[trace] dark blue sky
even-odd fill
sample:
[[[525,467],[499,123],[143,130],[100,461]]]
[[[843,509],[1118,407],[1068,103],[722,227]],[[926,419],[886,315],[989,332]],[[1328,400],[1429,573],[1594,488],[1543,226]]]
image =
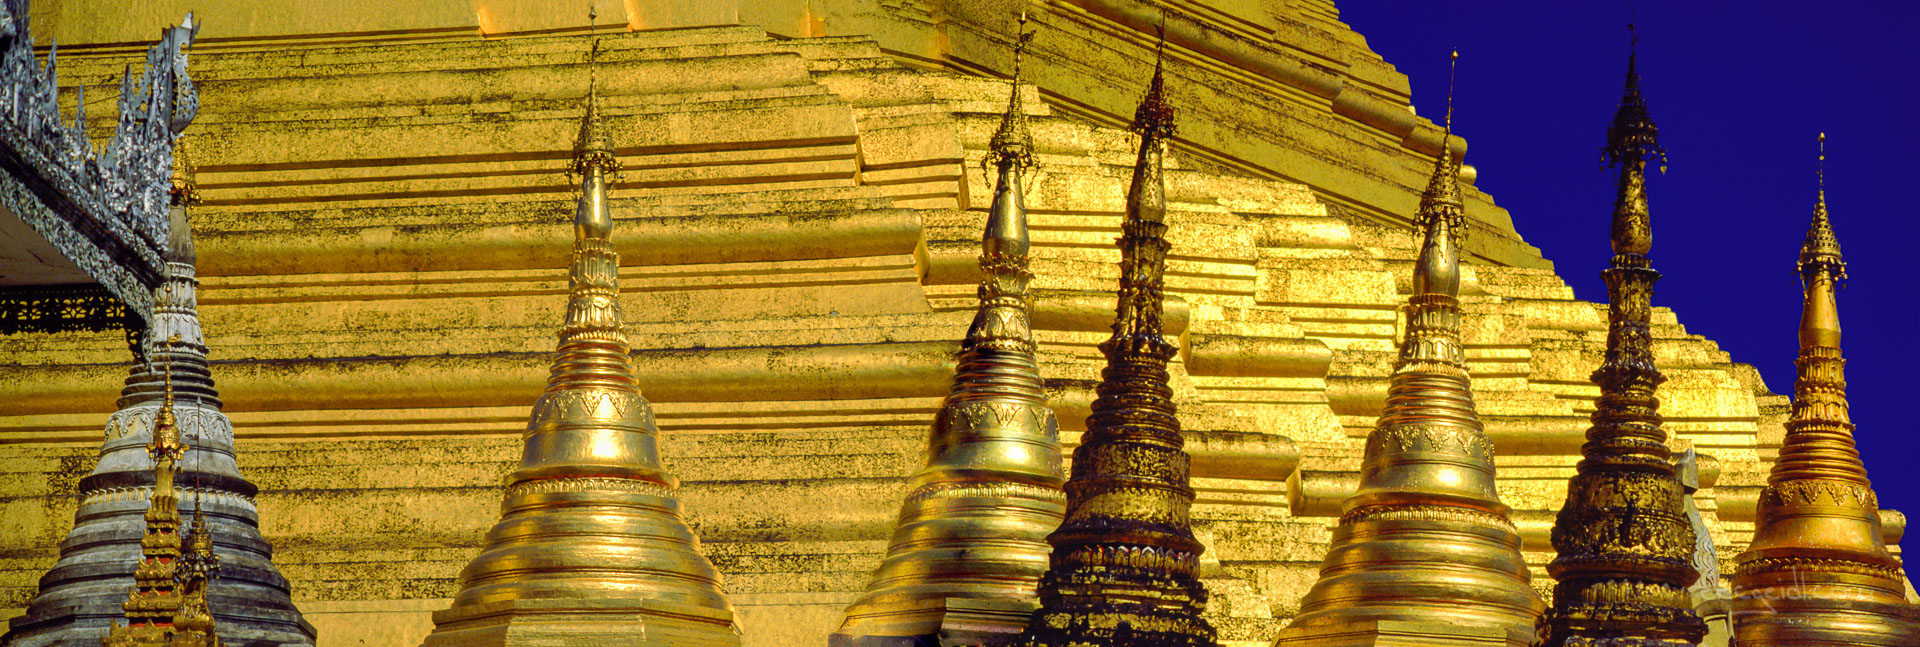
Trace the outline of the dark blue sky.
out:
[[[1792,393],[1800,292],[1793,265],[1815,201],[1816,133],[1827,132],[1827,196],[1851,278],[1840,297],[1850,396],[1858,441],[1884,505],[1920,518],[1920,422],[1912,416],[1920,397],[1920,144],[1914,116],[1920,112],[1920,3],[1731,1],[1566,3],[1486,0],[1474,2],[1342,2],[1342,18],[1367,38],[1372,48],[1410,77],[1420,114],[1438,122],[1444,113],[1448,51],[1461,51],[1454,128],[1471,142],[1467,162],[1479,168],[1478,185],[1511,211],[1521,236],[1544,251],[1583,300],[1606,300],[1598,273],[1610,259],[1607,234],[1614,180],[1597,162],[1604,132],[1620,96],[1629,40],[1625,24],[1636,22],[1645,95],[1669,153],[1669,171],[1648,181],[1654,228],[1653,264],[1666,276],[1656,287],[1655,304],[1674,308],[1689,331],[1717,341],[1736,361],[1754,364],[1775,393]]]

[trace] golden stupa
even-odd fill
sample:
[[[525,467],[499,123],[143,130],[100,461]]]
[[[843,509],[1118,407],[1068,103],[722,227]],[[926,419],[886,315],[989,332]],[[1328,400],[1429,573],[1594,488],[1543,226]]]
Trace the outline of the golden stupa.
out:
[[[1188,515],[1195,495],[1189,484],[1190,456],[1185,452],[1166,367],[1178,349],[1163,336],[1163,291],[1168,250],[1163,150],[1174,131],[1174,111],[1164,97],[1162,68],[1157,64],[1150,86],[1135,113],[1132,129],[1141,136],[1122,225],[1119,297],[1112,337],[1099,347],[1107,360],[1081,445],[1074,451],[1065,521],[1048,539],[1055,552],[1039,586],[1040,604],[1019,644],[1029,647],[1078,647],[1083,645],[1197,647],[1215,644],[1214,628],[1201,616],[1208,594],[1196,576],[1204,546],[1194,538]]]
[[[1650,265],[1651,229],[1645,181],[1647,161],[1664,155],[1640,89],[1636,54],[1630,55],[1624,95],[1607,134],[1606,160],[1620,168],[1611,230],[1612,266],[1601,273],[1608,286],[1610,308],[1606,358],[1591,377],[1601,390],[1578,468],[1552,530],[1552,543],[1557,555],[1548,569],[1556,581],[1552,608],[1541,621],[1544,647],[1676,647],[1697,645],[1708,629],[1696,612],[1687,587],[1700,576],[1693,565],[1697,535],[1685,512],[1685,494],[1666,442],[1656,389],[1665,379],[1655,365],[1652,343],[1652,285],[1660,276]]]
[[[451,608],[434,614],[435,629],[423,642],[427,647],[548,644],[552,641],[594,641],[599,644],[692,647],[739,645],[732,609],[721,590],[720,575],[700,552],[697,538],[681,516],[676,480],[662,468],[652,408],[637,389],[618,299],[620,256],[612,247],[608,186],[619,166],[612,140],[601,118],[599,97],[590,81],[572,169],[581,179],[566,314],[545,392],[534,405],[519,466],[508,478],[501,519],[488,535],[486,548],[461,571],[459,591]]]
[[[1301,603],[1301,612],[1273,644],[1280,646],[1388,644],[1393,634],[1410,634],[1425,644],[1481,644],[1487,634],[1514,647],[1531,647],[1535,624],[1546,605],[1532,587],[1519,535],[1495,487],[1494,450],[1476,413],[1460,333],[1460,236],[1466,225],[1458,183],[1459,164],[1450,151],[1438,158],[1414,223],[1423,233],[1407,308],[1407,328],[1389,384],[1385,411],[1367,440],[1358,491],[1347,500],[1319,579]],[[1474,635],[1456,636],[1462,627]]]
[[[1032,34],[1018,36],[1011,98],[986,160],[999,174],[983,233],[978,310],[963,341],[951,390],[933,425],[926,466],[914,475],[885,559],[877,569],[867,592],[850,607],[831,644],[855,646],[920,645],[931,639],[942,645],[973,645],[1008,639],[1025,627],[1040,576],[1047,570],[1048,536],[1061,522],[1065,504],[1057,423],[1047,401],[1035,358],[1031,319],[1029,239],[1022,175],[1033,166],[1033,145],[1022,103],[1018,57]]]
[[[1920,643],[1920,610],[1907,600],[1901,563],[1887,551],[1876,496],[1854,443],[1846,393],[1837,302],[1838,285],[1846,278],[1845,265],[1828,213],[1823,183],[1798,261],[1804,292],[1792,417],[1786,424],[1788,433],[1760,498],[1754,541],[1735,560],[1733,616],[1735,635],[1741,647],[1908,646]],[[1823,133],[1821,163],[1825,159]]]

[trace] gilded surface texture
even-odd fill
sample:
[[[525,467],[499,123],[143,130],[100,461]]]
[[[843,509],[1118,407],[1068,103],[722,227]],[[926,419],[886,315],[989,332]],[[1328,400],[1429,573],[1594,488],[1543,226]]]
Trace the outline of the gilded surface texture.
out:
[[[1733,620],[1736,637],[1743,647],[1811,646],[1840,644],[1881,646],[1910,645],[1920,640],[1920,610],[1906,600],[1900,562],[1887,551],[1876,498],[1854,442],[1845,389],[1836,293],[1846,271],[1821,188],[1799,260],[1804,296],[1792,416],[1786,424],[1788,433],[1759,500],[1754,542],[1735,559]]]
[[[1654,365],[1651,329],[1653,283],[1659,278],[1646,257],[1651,245],[1650,219],[1645,190],[1645,166],[1651,158],[1662,154],[1639,87],[1635,58],[1630,58],[1624,97],[1609,132],[1606,159],[1620,168],[1612,230],[1613,262],[1602,274],[1610,290],[1609,332],[1604,364],[1591,375],[1602,390],[1582,454],[1550,536],[1558,557],[1547,568],[1556,581],[1553,607],[1541,622],[1546,646],[1662,647],[1697,644],[1706,633],[1705,623],[1695,614],[1687,587],[1699,577],[1691,562],[1697,539],[1682,502],[1685,495],[1667,446],[1655,390],[1664,378]]]

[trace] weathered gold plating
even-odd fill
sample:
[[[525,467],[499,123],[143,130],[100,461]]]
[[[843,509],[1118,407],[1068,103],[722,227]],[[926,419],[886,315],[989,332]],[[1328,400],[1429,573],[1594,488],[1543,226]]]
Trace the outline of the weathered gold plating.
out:
[[[526,431],[522,462],[508,478],[502,518],[486,538],[486,549],[463,569],[453,608],[434,614],[436,628],[424,643],[429,646],[521,644],[536,637],[566,636],[579,640],[616,637],[625,645],[738,645],[739,637],[716,570],[700,552],[697,539],[680,515],[676,480],[661,467],[652,410],[637,388],[619,306],[619,257],[609,242],[613,225],[606,188],[618,166],[596,89],[589,91],[572,170],[581,177],[570,278],[570,297],[546,391],[536,402]]]
[[[1389,383],[1386,408],[1366,444],[1358,491],[1347,500],[1319,579],[1303,600],[1300,613],[1274,644],[1311,643],[1309,628],[1379,621],[1450,624],[1508,630],[1520,645],[1532,644],[1534,626],[1546,605],[1529,585],[1529,571],[1520,551],[1521,539],[1496,491],[1493,451],[1476,413],[1460,335],[1460,236],[1466,220],[1458,183],[1459,163],[1451,151],[1449,106],[1446,138],[1414,221],[1425,235],[1413,269],[1413,292],[1406,307],[1407,327]]]
[[[1189,463],[1171,395],[1167,365],[1178,349],[1162,336],[1163,283],[1167,251],[1162,150],[1174,133],[1174,110],[1164,99],[1162,65],[1158,62],[1149,88],[1136,113],[1132,129],[1142,136],[1119,241],[1122,254],[1119,296],[1113,336],[1099,346],[1107,360],[1081,445],[1075,450],[1071,476],[1065,486],[1068,498],[1066,521],[1048,538],[1054,549],[1050,567],[1040,583],[1041,608],[1035,612],[1022,639],[1024,645],[1058,647],[1091,645],[1182,647],[1216,645],[1214,628],[1201,617],[1208,593],[1195,576],[1203,546],[1190,531],[1189,510],[1195,494],[1189,486]]]
[[[1775,647],[1847,644],[1881,646],[1910,645],[1920,638],[1920,611],[1906,601],[1901,565],[1884,544],[1876,497],[1854,443],[1846,396],[1836,293],[1847,272],[1831,225],[1822,185],[1798,263],[1804,289],[1793,410],[1787,434],[1760,498],[1754,542],[1735,559],[1733,620],[1737,641],[1745,647]],[[1824,164],[1824,133],[1820,160]]]
[[[1061,522],[1065,504],[1057,424],[1047,403],[1038,369],[1031,326],[1029,238],[1022,183],[1023,170],[1031,166],[1033,146],[1022,108],[1019,60],[1032,34],[1023,29],[1017,33],[1011,98],[986,160],[998,168],[998,182],[983,234],[978,310],[962,344],[953,384],[930,434],[927,466],[914,475],[885,559],[875,572],[866,593],[849,608],[832,644],[853,645],[978,644],[1004,642],[1022,630],[1051,549],[1045,539]]]
[[[1667,446],[1655,390],[1664,379],[1655,366],[1651,339],[1652,285],[1659,277],[1646,256],[1651,246],[1650,213],[1645,192],[1646,161],[1663,154],[1639,86],[1635,56],[1630,56],[1624,96],[1609,131],[1605,159],[1620,168],[1612,227],[1613,266],[1602,272],[1610,294],[1608,345],[1603,364],[1591,377],[1602,389],[1579,463],[1550,536],[1558,554],[1547,570],[1557,580],[1553,606],[1541,623],[1545,646],[1672,647],[1696,645],[1706,633],[1706,626],[1693,610],[1687,587],[1699,576],[1691,561],[1697,537],[1684,511],[1684,492]]]

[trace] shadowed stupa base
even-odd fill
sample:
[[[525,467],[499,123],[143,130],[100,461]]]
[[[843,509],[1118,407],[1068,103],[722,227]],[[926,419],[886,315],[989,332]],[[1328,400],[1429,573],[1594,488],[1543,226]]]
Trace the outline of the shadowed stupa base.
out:
[[[1910,647],[1920,643],[1920,608],[1910,604],[1889,604],[1870,601],[1823,598],[1817,593],[1787,591],[1783,594],[1770,596],[1763,592],[1748,595],[1734,601],[1731,616],[1741,646],[1763,647],[1795,645],[1843,645],[1863,647]]]
[[[1361,622],[1287,628],[1277,636],[1273,647],[1531,647],[1534,637],[1533,632],[1517,628],[1507,629],[1479,626],[1464,626],[1442,622],[1410,622],[1390,620],[1376,620]]]
[[[998,647],[1012,643],[1025,628],[1032,613],[1038,606],[1037,602],[999,598],[985,599],[946,598],[925,601],[923,607],[906,610],[897,614],[898,621],[891,618],[865,618],[861,635],[837,633],[830,636],[828,647]],[[908,627],[937,626],[937,632],[928,634],[907,634]],[[888,626],[902,627],[901,635],[886,635]]]
[[[422,647],[555,647],[563,646],[626,647],[740,647],[739,636],[733,632],[734,614],[721,610],[650,599],[625,598],[621,599],[523,599],[458,607],[433,613],[436,630],[423,642]]]

